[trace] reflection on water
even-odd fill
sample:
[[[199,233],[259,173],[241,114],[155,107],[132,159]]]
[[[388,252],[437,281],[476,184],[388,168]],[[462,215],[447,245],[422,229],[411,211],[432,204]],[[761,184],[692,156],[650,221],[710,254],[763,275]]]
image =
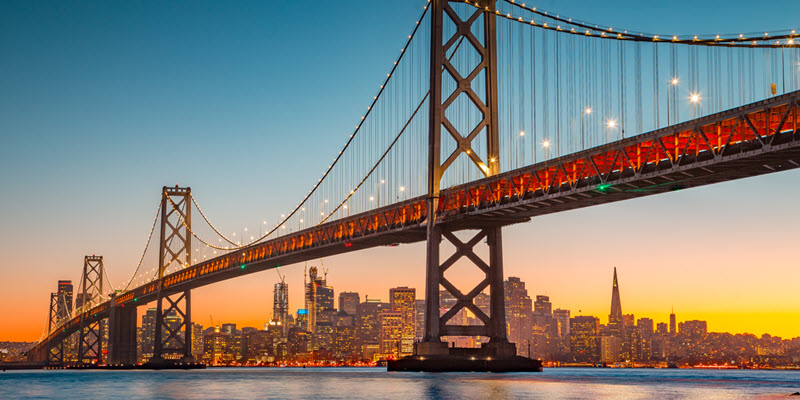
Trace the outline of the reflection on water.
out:
[[[57,370],[13,371],[0,373],[0,399],[107,399],[112,398],[159,399],[306,399],[313,398],[336,399],[465,399],[483,400],[504,398],[533,399],[697,399],[787,398],[789,394],[800,391],[800,372],[794,371],[619,369],[547,369],[542,373],[499,374],[477,373],[387,373],[383,368],[354,368],[285,369],[262,368],[211,369],[206,370],[180,371],[62,371]]]

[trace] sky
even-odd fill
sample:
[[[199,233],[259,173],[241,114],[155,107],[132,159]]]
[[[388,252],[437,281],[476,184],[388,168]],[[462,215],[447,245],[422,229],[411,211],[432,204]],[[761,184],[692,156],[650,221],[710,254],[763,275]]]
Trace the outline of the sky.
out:
[[[265,2],[3,1],[0,5],[0,277],[0,340],[37,340],[45,326],[50,293],[59,279],[79,280],[84,254],[102,254],[112,283],[126,281],[138,262],[163,185],[190,186],[207,214],[224,231],[238,231],[284,214],[312,185],[360,118],[420,14],[425,1],[275,1]],[[548,294],[555,307],[570,309],[574,315],[598,315],[604,323],[609,313],[613,267],[618,267],[623,311],[665,323],[673,307],[679,320],[706,319],[711,331],[766,333],[787,337],[800,336],[800,299],[796,294],[800,271],[794,236],[799,216],[796,210],[800,172],[792,171],[534,218],[531,222],[504,228],[505,274],[525,280],[529,295]],[[800,4],[780,0],[765,8],[738,1],[727,2],[724,8],[705,2],[675,1],[667,3],[569,1],[543,1],[533,4],[550,12],[631,30],[688,34],[745,32],[795,28]],[[388,301],[388,288],[401,285],[424,289],[424,245],[414,244],[335,256],[312,263],[329,268],[328,280],[337,292],[349,290]],[[192,317],[200,324],[236,322],[243,326],[262,326],[271,313],[272,286],[280,278],[272,270],[194,290]],[[291,310],[301,308],[303,264],[280,267],[289,285]],[[460,263],[451,271],[466,288],[478,275]]]

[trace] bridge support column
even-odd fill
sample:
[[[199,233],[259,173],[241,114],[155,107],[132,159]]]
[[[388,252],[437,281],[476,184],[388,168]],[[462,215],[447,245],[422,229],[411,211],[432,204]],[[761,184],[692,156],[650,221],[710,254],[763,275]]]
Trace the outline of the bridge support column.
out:
[[[508,342],[506,332],[503,282],[501,226],[490,222],[485,225],[455,228],[443,226],[437,221],[441,180],[450,166],[463,154],[486,177],[500,173],[497,61],[495,0],[478,0],[478,7],[456,0],[432,0],[430,4],[431,20],[431,46],[428,172],[428,198],[426,276],[426,307],[424,340],[416,345],[414,355],[389,363],[389,370],[424,371],[542,371],[539,361],[516,356],[515,345]],[[485,273],[485,278],[474,288],[464,295],[445,277],[444,272],[462,257],[466,257]],[[482,117],[473,130],[461,132],[447,117],[447,110],[460,96],[465,96]],[[478,349],[450,348],[441,340],[442,336],[488,336],[490,341]],[[447,325],[448,321],[463,309],[468,309],[484,323],[478,326]],[[476,67],[459,65],[457,52],[469,46],[481,57]],[[456,298],[457,303],[442,316],[439,310],[439,296],[440,286]],[[475,304],[474,299],[488,287],[490,294],[489,316]],[[443,264],[440,260],[440,245],[443,237],[457,249]],[[485,238],[489,247],[488,263],[478,257],[472,249]],[[453,232],[468,229],[479,228],[479,232],[467,242],[462,242]],[[455,148],[449,156],[441,154],[443,140],[455,142]],[[444,24],[451,20],[456,27],[451,37],[444,38]],[[457,84],[448,86],[452,92],[443,93],[443,77],[445,73]],[[485,133],[485,146],[472,146],[481,133]],[[475,37],[473,26],[481,24],[482,38]],[[481,96],[472,89],[482,84],[485,89]],[[453,61],[448,59],[447,54],[451,54]],[[479,154],[481,148],[486,150]]]
[[[179,363],[195,363],[191,349],[191,294],[189,290],[183,291],[175,290],[165,286],[164,275],[169,267],[177,264],[181,268],[190,267],[191,251],[191,188],[162,187],[160,243],[159,260],[159,276],[153,358],[149,362],[150,366],[157,368],[165,367]]]
[[[137,323],[137,312],[136,307],[132,307],[116,306],[115,301],[116,295],[112,295],[109,319],[108,362],[111,365],[132,365],[137,363],[137,339],[136,335]]]
[[[91,309],[100,302],[103,290],[104,269],[103,256],[85,256],[82,278],[83,293],[79,293],[79,302],[76,302],[76,307],[81,311],[77,358],[78,364],[88,363],[93,364],[103,364],[102,344],[104,333],[104,326],[102,320],[91,314]]]

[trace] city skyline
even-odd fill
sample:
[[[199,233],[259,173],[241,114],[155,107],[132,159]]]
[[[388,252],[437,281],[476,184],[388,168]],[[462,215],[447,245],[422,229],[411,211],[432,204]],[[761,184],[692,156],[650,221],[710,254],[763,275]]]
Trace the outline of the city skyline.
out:
[[[292,206],[329,162],[329,149],[340,146],[369,100],[421,6],[401,2],[397,4],[323,4],[311,13],[302,5],[280,4],[272,11],[296,20],[312,19],[305,31],[283,21],[267,28],[258,17],[269,10],[237,10],[221,6],[241,24],[221,23],[222,40],[208,33],[202,21],[217,21],[209,11],[195,10],[182,35],[174,35],[168,6],[155,10],[155,31],[145,29],[126,16],[142,10],[134,6],[62,9],[33,6],[10,6],[0,25],[1,48],[16,54],[1,85],[9,95],[0,100],[0,124],[11,140],[0,150],[1,202],[0,265],[0,302],[3,308],[1,340],[36,340],[46,326],[47,305],[56,280],[79,281],[83,255],[104,255],[114,286],[132,274],[150,228],[150,217],[161,186],[178,183],[192,187],[224,232],[256,231]],[[742,214],[745,205],[769,204],[768,209],[791,210],[798,192],[791,184],[800,174],[792,171],[540,217],[505,229],[505,277],[520,276],[532,294],[548,294],[557,306],[604,318],[607,314],[607,270],[617,266],[625,275],[624,311],[662,321],[672,307],[681,318],[707,320],[711,330],[800,337],[800,304],[793,287],[800,277],[791,237],[797,222],[781,213]],[[325,258],[322,262],[331,272],[330,284],[389,302],[387,288],[402,286],[424,288],[424,244],[414,244]],[[271,309],[276,274],[268,271],[246,278],[227,281],[192,291],[196,321],[207,325],[209,315],[255,323]],[[575,5],[551,2],[544,5],[571,15],[596,15],[600,20],[661,31],[693,31],[698,27],[725,32],[756,30],[767,17],[777,27],[792,25],[791,15],[758,14],[746,22],[707,21],[699,15],[636,20],[636,12],[618,13],[593,4]],[[301,264],[280,267],[287,278],[290,308],[303,303]],[[190,144],[173,167],[162,162],[189,139]],[[115,21],[131,28],[128,33],[108,36],[102,33]],[[284,42],[290,37],[316,51],[304,56]],[[173,58],[170,54],[192,42],[203,42],[203,47]],[[66,55],[61,42],[84,43],[75,56]],[[286,54],[298,62],[275,62],[263,53]],[[324,88],[318,92],[294,90],[296,82]],[[22,27],[11,15],[29,17],[38,23]],[[467,287],[477,276],[467,270],[460,278]],[[85,31],[76,30],[62,21],[84,21]],[[341,36],[319,41],[329,29],[337,29]],[[104,54],[110,55],[84,65],[90,54]],[[160,58],[177,62],[172,68],[153,61]],[[137,53],[137,49],[155,45],[154,53]],[[396,15],[383,21],[363,15]],[[298,109],[311,110],[316,118],[306,118]],[[341,61],[336,50],[351,55]],[[311,68],[325,63],[329,71]],[[220,141],[230,146],[218,153]],[[334,81],[355,82],[355,88]],[[303,165],[298,168],[282,168],[278,165]],[[165,139],[163,149],[152,144]]]

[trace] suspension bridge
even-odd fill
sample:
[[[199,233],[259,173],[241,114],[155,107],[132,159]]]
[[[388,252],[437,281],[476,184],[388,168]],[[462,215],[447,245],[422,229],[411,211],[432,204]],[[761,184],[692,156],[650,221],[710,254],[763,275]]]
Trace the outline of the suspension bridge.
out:
[[[565,17],[510,0],[447,1],[435,0],[425,3],[402,48],[341,149],[332,152],[331,163],[300,201],[266,230],[250,237],[225,237],[205,215],[188,187],[164,187],[145,248],[132,278],[113,288],[100,256],[86,256],[79,294],[84,298],[71,315],[57,313],[57,299],[52,299],[48,328],[29,354],[29,361],[63,365],[65,338],[78,335],[78,364],[134,364],[136,360],[136,307],[155,301],[157,311],[153,365],[193,362],[190,335],[192,289],[277,267],[383,245],[426,241],[425,339],[416,345],[415,355],[392,365],[391,369],[432,370],[512,370],[541,368],[534,360],[522,359],[507,339],[503,295],[502,227],[542,215],[787,170],[800,166],[799,110],[800,104],[800,38],[795,30],[703,35],[638,32]],[[472,261],[486,276],[475,288],[456,288],[444,272],[462,257]],[[490,339],[481,349],[452,349],[440,340],[444,336],[482,336]],[[484,324],[467,326],[448,323],[461,308],[471,310]],[[444,314],[439,312],[440,288],[452,294],[458,303]],[[491,308],[488,314],[474,304],[475,297],[489,289]],[[180,326],[166,325],[164,316],[176,312],[181,318]],[[108,319],[108,349],[102,349],[103,319]],[[439,254],[443,238],[455,248],[454,254]],[[485,241],[489,257],[483,260],[473,249]],[[454,233],[468,230],[475,234],[465,242]]]

